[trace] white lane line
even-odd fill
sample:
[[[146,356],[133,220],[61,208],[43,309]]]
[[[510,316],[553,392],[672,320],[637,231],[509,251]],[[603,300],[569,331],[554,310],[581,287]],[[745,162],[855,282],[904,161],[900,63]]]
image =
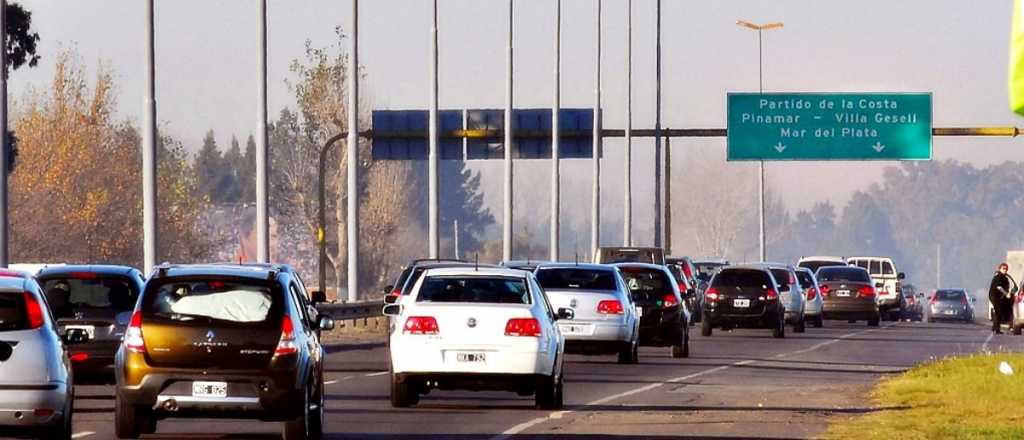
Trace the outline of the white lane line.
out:
[[[387,371],[381,371],[383,372],[379,372],[367,374],[366,373],[365,377],[372,377],[385,375],[390,373]]]
[[[990,353],[988,346],[989,343],[995,334],[996,333],[990,333],[986,339],[985,340],[981,348],[981,352],[984,353]]]
[[[748,359],[717,367],[680,377],[668,380],[663,383],[654,383],[596,400],[588,403],[583,406],[598,406],[619,399],[655,389],[667,383],[680,383],[698,377],[704,376],[735,367],[751,364],[759,361],[752,359]],[[546,416],[536,418],[512,427],[498,435],[494,436],[489,440],[505,440],[543,422],[555,419],[560,419],[567,414],[575,413],[573,409],[553,412]],[[873,328],[839,336],[835,339],[816,344],[808,348],[774,356],[778,358],[806,353],[851,337],[879,330],[879,328]],[[890,324],[882,328],[892,327]]]
[[[71,436],[72,439],[76,439],[83,438],[94,435],[96,433],[92,431],[84,431],[82,432],[76,433]]]
[[[325,383],[323,384],[327,385],[331,385],[335,384],[339,382],[338,380],[331,380],[323,382]]]

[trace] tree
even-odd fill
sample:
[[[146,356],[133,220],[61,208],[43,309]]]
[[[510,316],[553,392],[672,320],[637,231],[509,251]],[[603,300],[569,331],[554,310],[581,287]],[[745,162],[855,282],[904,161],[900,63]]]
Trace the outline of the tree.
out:
[[[217,146],[213,130],[208,130],[204,138],[202,146],[198,152],[193,166],[197,181],[197,189],[202,197],[206,197],[209,201],[215,201],[216,194],[219,190],[218,186],[220,183],[220,174],[223,167],[223,161],[219,150]]]
[[[237,168],[238,174],[238,181],[241,192],[240,196],[243,203],[255,203],[256,199],[256,184],[255,180],[256,164],[256,145],[254,137],[250,134],[247,139],[243,159]]]
[[[38,33],[32,31],[31,24],[32,13],[16,3],[9,3],[6,7],[5,21],[7,62],[6,68],[8,73],[19,68],[27,63],[31,67],[35,67],[40,59],[36,52],[39,39]]]

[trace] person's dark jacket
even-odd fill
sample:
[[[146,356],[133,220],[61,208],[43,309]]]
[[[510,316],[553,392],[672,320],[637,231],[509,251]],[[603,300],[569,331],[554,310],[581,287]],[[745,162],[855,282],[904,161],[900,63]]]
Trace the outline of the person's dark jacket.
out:
[[[994,306],[998,303],[1001,303],[1005,297],[1006,293],[1003,292],[1009,292],[1011,283],[1009,276],[1001,273],[996,273],[992,279],[989,291],[989,300]],[[1002,292],[1000,289],[1001,286]]]

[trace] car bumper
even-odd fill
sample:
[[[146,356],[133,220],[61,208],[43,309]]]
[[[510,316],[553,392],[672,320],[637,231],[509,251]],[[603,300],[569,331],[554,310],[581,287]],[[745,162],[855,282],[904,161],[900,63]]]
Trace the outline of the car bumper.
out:
[[[297,415],[304,397],[302,388],[297,387],[298,379],[293,373],[271,376],[250,373],[215,373],[203,374],[193,371],[167,371],[148,374],[136,385],[125,385],[119,380],[116,392],[118,397],[128,404],[141,406],[155,410],[159,416],[197,417],[204,415],[220,417],[254,418],[264,420],[288,420]],[[227,382],[227,397],[193,397],[191,388],[193,381]]]
[[[392,369],[393,373],[468,374],[496,374],[529,375],[534,374],[551,375],[555,353],[549,353],[539,349],[539,342],[531,348],[521,347],[467,346],[438,347],[426,349],[421,341],[400,340],[392,339],[390,346]],[[459,354],[483,354],[485,360],[470,362],[459,360]]]
[[[67,403],[68,391],[66,384],[58,382],[46,383],[48,384],[30,385],[0,385],[0,426],[32,427],[45,426],[50,426],[61,421]],[[35,416],[35,409],[44,409],[53,410],[52,414],[41,416]]]
[[[868,302],[863,303],[847,304],[832,304],[826,303],[823,308],[822,317],[829,319],[842,319],[867,320],[879,318],[880,314],[879,308],[876,304]]]
[[[633,330],[624,323],[609,323],[590,321],[559,321],[558,325],[568,344],[573,341],[629,341]],[[574,330],[579,329],[583,331],[567,331],[570,327]]]
[[[970,311],[959,309],[940,309],[936,310],[929,310],[929,317],[934,320],[942,320],[946,319],[957,320],[964,320],[972,317]]]
[[[421,372],[417,373],[395,373],[394,380],[398,383],[408,383],[413,385],[418,391],[423,392],[433,389],[448,390],[495,391],[514,391],[525,395],[535,392],[551,375],[531,374],[464,373],[428,372]]]

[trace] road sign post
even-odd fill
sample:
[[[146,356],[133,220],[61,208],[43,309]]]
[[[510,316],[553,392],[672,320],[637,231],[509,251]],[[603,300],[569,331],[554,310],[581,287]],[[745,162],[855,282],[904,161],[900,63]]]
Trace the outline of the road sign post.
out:
[[[729,161],[782,160],[930,160],[932,148],[932,97],[930,93],[766,93],[729,93],[728,98],[728,114],[727,145]]]

